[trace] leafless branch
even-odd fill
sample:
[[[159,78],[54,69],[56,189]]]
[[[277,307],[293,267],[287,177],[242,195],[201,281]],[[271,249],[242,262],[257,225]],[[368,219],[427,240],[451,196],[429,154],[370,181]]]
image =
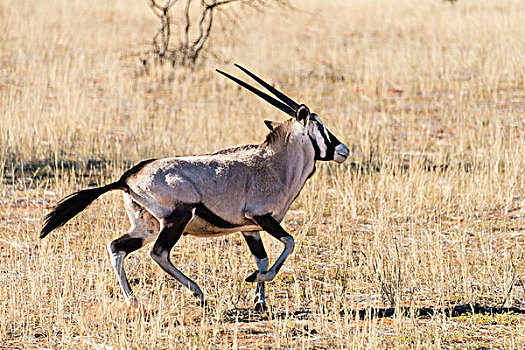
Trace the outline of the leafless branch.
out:
[[[184,37],[182,45],[185,48],[189,47],[188,46],[189,40],[190,20],[190,12],[189,14],[191,2],[193,0],[187,0],[185,9],[184,14],[185,23],[184,30]]]
[[[149,56],[160,62],[170,61],[173,65],[179,64],[182,65],[191,65],[196,61],[209,38],[214,24],[214,10],[220,10],[224,17],[230,21],[230,26],[236,26],[240,16],[230,5],[237,3],[251,6],[259,10],[261,6],[276,3],[280,5],[287,4],[287,0],[201,0],[199,4],[199,15],[193,23],[191,13],[196,7],[192,0],[186,0],[185,4],[181,10],[180,24],[182,28],[182,34],[179,42],[174,48],[170,48],[171,26],[174,22],[171,13],[172,8],[178,0],[169,0],[164,4],[160,4],[158,0],[146,0],[154,15],[160,19],[160,23],[152,38],[152,49]]]

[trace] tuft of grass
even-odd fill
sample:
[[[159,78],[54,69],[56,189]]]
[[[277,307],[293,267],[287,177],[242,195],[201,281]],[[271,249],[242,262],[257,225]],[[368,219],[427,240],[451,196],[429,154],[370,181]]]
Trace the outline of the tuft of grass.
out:
[[[455,321],[466,324],[474,326],[499,325],[497,326],[511,326],[516,325],[523,322],[523,318],[519,315],[512,312],[507,312],[509,313],[497,314],[484,313],[478,314],[473,314],[469,313],[461,315],[457,317],[451,318]]]

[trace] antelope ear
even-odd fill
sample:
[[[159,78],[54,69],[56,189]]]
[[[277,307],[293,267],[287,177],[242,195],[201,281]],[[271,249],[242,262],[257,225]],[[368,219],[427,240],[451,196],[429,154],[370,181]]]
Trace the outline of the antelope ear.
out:
[[[307,122],[310,115],[310,113],[309,109],[306,105],[302,104],[297,110],[295,114],[295,116],[296,120],[300,122],[304,125],[306,125]]]
[[[265,125],[272,131],[274,131],[276,127],[277,127],[282,124],[282,123],[270,121],[271,120],[264,120]]]

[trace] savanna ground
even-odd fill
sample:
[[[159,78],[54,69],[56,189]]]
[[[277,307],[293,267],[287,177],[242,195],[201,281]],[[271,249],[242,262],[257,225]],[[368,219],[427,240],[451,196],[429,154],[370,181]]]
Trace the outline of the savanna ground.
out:
[[[137,54],[145,50],[158,24],[144,1],[0,1],[0,338],[0,348],[106,349],[221,348],[423,348],[522,349],[525,345],[525,13],[525,1],[484,1],[296,1],[301,10],[269,9],[265,12],[247,11],[231,42],[229,32],[217,31],[203,61],[192,70],[152,65],[142,70]],[[113,181],[128,167],[145,158],[208,152],[236,144],[261,142],[266,134],[263,119],[283,120],[286,116],[214,72],[215,67],[234,72],[233,61],[245,65],[321,115],[331,130],[352,149],[353,157],[343,164],[320,164],[283,223],[296,239],[296,249],[275,281],[267,284],[268,314],[253,313],[254,286],[242,281],[256,266],[240,234],[214,239],[182,238],[172,253],[173,261],[202,287],[212,307],[205,314],[193,297],[150,261],[147,247],[127,258],[127,270],[135,292],[148,308],[136,313],[125,306],[104,245],[129,229],[120,194],[105,195],[74,220],[42,241],[37,238],[42,218],[60,198],[76,190]],[[264,233],[263,237],[271,258],[276,259],[283,246]]]

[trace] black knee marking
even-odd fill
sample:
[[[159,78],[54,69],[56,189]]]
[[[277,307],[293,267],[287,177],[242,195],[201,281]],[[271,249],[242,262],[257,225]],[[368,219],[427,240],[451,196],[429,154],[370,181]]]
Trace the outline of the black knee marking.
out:
[[[267,254],[263,245],[262,240],[254,238],[253,236],[245,235],[243,234],[244,237],[249,248],[249,249],[253,255],[259,259],[263,259],[267,257]]]
[[[246,282],[252,283],[256,281],[257,275],[259,272],[260,271],[256,271],[251,274],[251,275],[246,278],[245,279]]]
[[[111,242],[110,245],[111,252],[115,253],[118,252],[125,252],[126,255],[141,248],[143,245],[144,239],[136,237],[130,237],[127,233],[121,237]]]

